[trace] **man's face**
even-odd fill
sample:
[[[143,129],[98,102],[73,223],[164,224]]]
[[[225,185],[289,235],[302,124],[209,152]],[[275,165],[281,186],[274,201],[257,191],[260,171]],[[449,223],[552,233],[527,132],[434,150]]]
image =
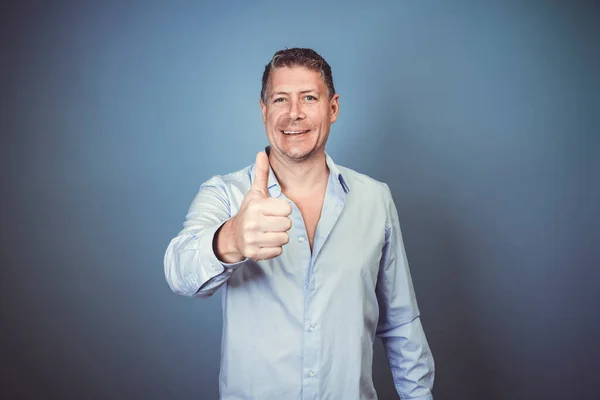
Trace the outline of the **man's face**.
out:
[[[297,67],[291,68],[284,67],[271,70],[267,89],[266,102],[260,101],[263,119],[271,147],[279,157],[294,161],[301,161],[324,149],[330,130],[330,126],[337,118],[339,107],[339,95],[335,95],[329,100],[327,88],[321,74],[303,67]]]

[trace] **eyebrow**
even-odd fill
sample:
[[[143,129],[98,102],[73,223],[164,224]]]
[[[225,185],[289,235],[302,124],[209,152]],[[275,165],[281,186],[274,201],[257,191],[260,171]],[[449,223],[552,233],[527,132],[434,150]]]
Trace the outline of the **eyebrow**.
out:
[[[304,90],[299,92],[300,94],[313,93],[317,93],[318,95],[319,91],[316,89],[308,89],[310,90]],[[269,97],[273,97],[279,95],[289,95],[289,92],[279,91],[274,93]]]

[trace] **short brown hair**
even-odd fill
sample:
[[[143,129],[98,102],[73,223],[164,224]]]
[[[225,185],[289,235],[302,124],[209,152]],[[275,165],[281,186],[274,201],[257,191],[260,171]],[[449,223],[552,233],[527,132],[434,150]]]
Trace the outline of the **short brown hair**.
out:
[[[316,72],[320,72],[323,79],[328,90],[329,100],[335,95],[335,90],[333,82],[331,67],[316,51],[308,48],[291,48],[277,51],[274,55],[269,63],[265,67],[262,79],[261,99],[266,103],[267,87],[271,70],[275,68],[286,67],[303,67]]]

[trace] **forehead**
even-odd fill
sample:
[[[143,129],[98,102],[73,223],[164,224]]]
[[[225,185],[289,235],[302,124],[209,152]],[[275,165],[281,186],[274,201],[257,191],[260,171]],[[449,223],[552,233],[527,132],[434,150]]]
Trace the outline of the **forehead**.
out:
[[[326,91],[326,87],[320,72],[314,71],[300,66],[291,68],[287,67],[274,68],[270,73],[269,84],[270,91],[285,91],[308,90]]]

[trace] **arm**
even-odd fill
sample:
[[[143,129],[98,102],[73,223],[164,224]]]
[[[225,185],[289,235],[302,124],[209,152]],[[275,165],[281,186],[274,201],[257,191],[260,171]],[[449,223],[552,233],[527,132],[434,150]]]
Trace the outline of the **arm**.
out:
[[[379,304],[380,312],[377,334],[382,340],[389,361],[396,390],[402,399],[411,399],[428,400],[432,399],[431,391],[434,379],[434,362],[419,316],[419,311],[411,278],[399,222],[397,211],[388,186],[384,184],[388,207],[388,220],[386,224],[386,240],[381,261],[376,292]]]
[[[223,285],[235,270],[249,260],[239,257],[242,261],[230,263],[222,262],[216,255],[220,255],[222,259],[230,261],[236,259],[232,254],[231,243],[225,234],[225,241],[220,235],[227,232],[230,218],[230,206],[222,179],[218,177],[213,177],[201,186],[190,207],[184,223],[184,229],[170,242],[164,257],[164,266],[166,279],[172,291],[180,295],[198,297],[208,297],[215,293],[219,287]]]

